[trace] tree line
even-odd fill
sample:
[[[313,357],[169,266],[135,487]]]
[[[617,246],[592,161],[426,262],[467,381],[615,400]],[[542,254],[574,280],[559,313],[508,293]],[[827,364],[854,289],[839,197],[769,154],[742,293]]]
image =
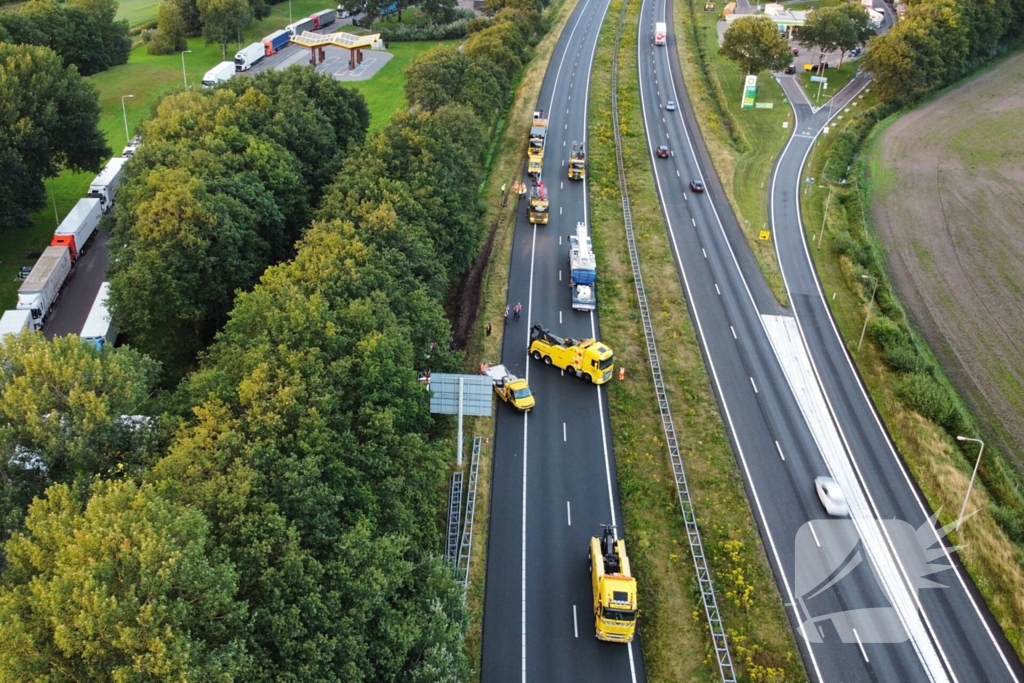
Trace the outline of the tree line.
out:
[[[0,347],[0,497],[3,503],[4,572],[0,582],[0,681],[171,678],[208,681],[278,681],[282,680],[452,682],[469,680],[462,590],[440,556],[449,446],[435,439],[422,372],[458,369],[462,358],[447,345],[451,328],[440,303],[471,261],[481,239],[479,189],[487,140],[507,99],[508,54],[495,49],[490,37],[505,36],[521,66],[537,36],[540,15],[509,10],[480,30],[482,47],[464,50],[462,67],[483,84],[414,104],[363,141],[367,123],[362,97],[307,69],[265,73],[203,93],[179,93],[161,102],[119,193],[115,239],[114,308],[131,318],[129,297],[174,324],[161,305],[191,319],[179,329],[226,320],[195,369],[171,392],[159,391],[161,366],[135,347],[95,349],[72,338],[47,341],[39,335],[24,335]],[[266,269],[255,284],[239,279],[231,308],[216,314],[202,280],[222,296],[233,268],[249,275],[260,259],[273,259],[288,250],[288,259]],[[181,286],[156,273],[153,283],[141,280],[143,258],[151,269],[203,273]],[[491,88],[493,97],[482,104],[473,95]],[[326,148],[301,147],[313,135]],[[452,82],[434,69],[435,83]],[[427,57],[408,68],[424,71]],[[131,338],[148,338],[138,325]]]

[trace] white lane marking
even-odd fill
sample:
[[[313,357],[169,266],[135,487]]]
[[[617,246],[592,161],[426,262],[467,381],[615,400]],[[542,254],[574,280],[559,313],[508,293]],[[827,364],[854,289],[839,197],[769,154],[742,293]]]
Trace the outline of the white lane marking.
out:
[[[578,632],[577,611],[575,603],[573,606],[573,614],[574,634],[575,638],[578,638]]]
[[[706,252],[704,248],[702,248],[702,253],[705,259],[707,259],[707,255]]]
[[[562,272],[563,271],[559,270],[559,281],[562,281]]]
[[[782,460],[785,461],[785,457],[778,441],[776,439],[775,444],[777,449]]]
[[[759,393],[755,382],[752,376],[749,378],[755,394]]]
[[[563,422],[563,442],[567,442],[567,429],[566,422]]]
[[[718,295],[721,295],[721,292],[719,287],[716,282],[715,284],[715,288]]]
[[[696,225],[695,219],[693,218],[691,218],[692,225],[695,227]]]
[[[856,639],[861,652],[865,662],[870,663],[868,656],[859,636],[856,629],[852,627],[852,631]]]
[[[814,530],[812,521],[808,521],[807,524],[808,528],[810,529],[817,546],[818,546],[820,549],[821,545],[815,531]]]
[[[734,340],[738,339],[734,328],[731,324],[730,326],[730,328],[733,338],[734,336]]]
[[[677,177],[681,177],[680,171],[678,170],[676,170]]]
[[[563,207],[560,206],[559,209],[559,215],[562,215],[562,211]]]
[[[570,501],[566,500],[567,508],[567,520],[568,526],[571,526],[571,510]]]
[[[562,312],[560,309],[559,314],[559,321],[561,325],[562,323]]]
[[[562,243],[562,237],[563,236],[559,235],[559,245],[563,244]]]

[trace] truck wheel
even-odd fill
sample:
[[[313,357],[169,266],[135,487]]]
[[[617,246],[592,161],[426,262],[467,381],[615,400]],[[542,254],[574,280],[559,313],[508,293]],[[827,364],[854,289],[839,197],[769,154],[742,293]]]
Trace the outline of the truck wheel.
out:
[[[593,383],[593,379],[589,373],[584,373],[583,377],[587,383]]]
[[[532,355],[534,359],[539,361],[542,359],[542,355],[540,351],[539,350],[535,350]]]
[[[552,363],[552,358],[549,356],[544,356],[543,360],[545,364],[550,366]]]

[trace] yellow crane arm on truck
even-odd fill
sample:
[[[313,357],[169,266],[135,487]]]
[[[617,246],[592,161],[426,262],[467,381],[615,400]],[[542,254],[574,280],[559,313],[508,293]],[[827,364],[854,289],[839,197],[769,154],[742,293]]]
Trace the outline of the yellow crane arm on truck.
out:
[[[535,359],[564,370],[595,384],[603,384],[611,379],[614,367],[614,358],[612,350],[602,342],[592,339],[578,340],[566,337],[562,338],[553,334],[538,323],[531,328],[531,342],[528,351]]]
[[[528,217],[531,224],[548,224],[549,220],[549,203],[544,184],[541,182],[533,185],[530,197]]]
[[[616,539],[614,527],[605,527],[601,538],[592,537],[590,543],[591,567],[596,638],[604,641],[628,643],[633,639],[638,615],[636,579],[632,576],[624,539]]]

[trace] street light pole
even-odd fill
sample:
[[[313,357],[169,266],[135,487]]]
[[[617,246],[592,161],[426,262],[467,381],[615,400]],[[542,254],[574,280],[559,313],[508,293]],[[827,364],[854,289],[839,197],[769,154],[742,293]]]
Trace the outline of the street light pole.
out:
[[[862,279],[868,279],[873,281],[873,287],[868,309],[860,337],[857,347],[857,352],[859,353],[865,334],[868,321],[869,320],[878,282],[875,277],[866,274],[861,276]]]
[[[822,242],[825,225],[827,217],[827,212],[829,207],[832,194],[833,190],[833,186],[830,183],[829,188],[829,193],[824,212],[823,217],[821,229],[819,234],[818,243],[818,249],[820,250]]]
[[[289,22],[291,25],[292,21],[292,0],[289,0]]]
[[[128,94],[121,97],[123,113],[125,130],[126,136],[126,144],[130,144],[130,137],[126,114],[125,99],[128,98],[132,98],[135,96],[132,94]]]
[[[184,86],[186,90],[188,89],[187,76],[185,66],[185,61],[184,54],[193,52],[190,50],[185,50],[181,52],[182,67]]]
[[[974,468],[972,474],[964,501],[957,520],[957,530],[959,528],[965,512],[968,501],[980,463],[985,444],[982,440],[963,436],[956,436],[957,440],[962,442],[967,441],[975,442],[980,444],[979,454]]]

